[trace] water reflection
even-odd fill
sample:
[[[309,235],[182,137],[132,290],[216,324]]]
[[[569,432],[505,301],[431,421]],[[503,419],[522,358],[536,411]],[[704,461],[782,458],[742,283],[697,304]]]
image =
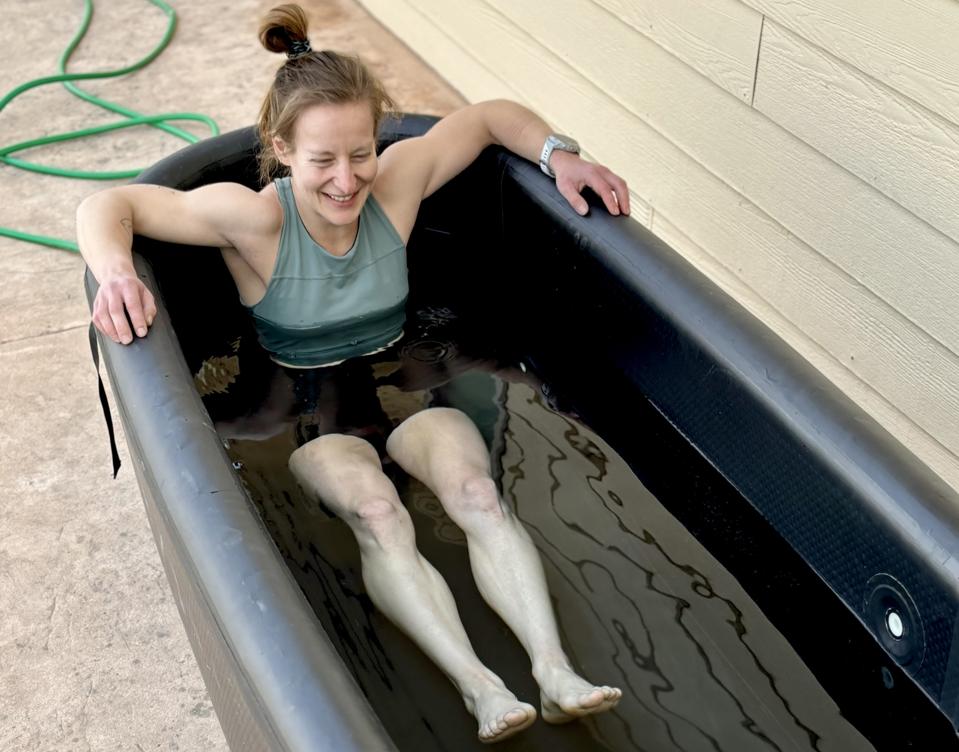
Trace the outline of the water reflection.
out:
[[[609,445],[574,418],[549,408],[535,379],[501,359],[466,357],[473,348],[443,337],[442,331],[456,316],[435,308],[419,318],[419,327],[400,351],[369,359],[369,375],[384,414],[394,423],[428,405],[449,405],[468,412],[488,441],[503,495],[526,524],[543,557],[563,639],[576,666],[586,677],[623,687],[625,699],[614,712],[559,728],[542,723],[497,747],[504,750],[588,750],[699,751],[810,750],[854,752],[874,748],[845,719],[799,657],[727,571],[651,495]],[[242,424],[263,425],[262,411],[227,409],[219,391],[209,404],[260,516],[341,655],[401,750],[480,750],[473,721],[445,677],[374,609],[363,591],[356,545],[348,528],[302,495],[285,462],[298,443],[294,421],[277,420],[276,406],[263,399],[273,429],[250,432]],[[538,697],[524,652],[498,618],[484,605],[472,581],[463,536],[424,486],[397,472],[394,481],[413,518],[420,549],[448,580],[477,652],[523,700]]]
[[[614,670],[627,695],[616,718],[596,718],[596,736],[610,749],[701,750],[865,750],[873,747],[848,724],[796,654],[720,564],[650,495],[615,452],[585,427],[544,407],[541,397],[522,386],[512,386],[505,404],[510,416],[503,486],[544,556],[566,642],[588,672],[607,677]]]

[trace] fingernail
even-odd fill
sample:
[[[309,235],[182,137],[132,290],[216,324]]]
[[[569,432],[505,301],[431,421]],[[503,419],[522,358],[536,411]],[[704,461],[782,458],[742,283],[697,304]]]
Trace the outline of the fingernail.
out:
[[[137,332],[138,336],[142,337],[146,335],[147,331],[146,327],[141,327],[137,329]]]

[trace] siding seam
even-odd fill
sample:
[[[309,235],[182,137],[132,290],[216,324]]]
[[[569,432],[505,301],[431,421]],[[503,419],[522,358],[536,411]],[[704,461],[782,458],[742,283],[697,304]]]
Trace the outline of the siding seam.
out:
[[[923,104],[880,80],[826,49],[802,36],[789,27],[770,19],[771,24],[781,32],[798,38],[838,66],[846,68],[867,79],[880,89],[889,93],[894,97],[900,97],[911,105],[923,111],[929,120],[942,122],[946,127],[955,127],[957,124]],[[901,208],[936,233],[954,244],[959,244],[959,238],[954,237],[924,217],[916,213],[885,192],[880,186],[874,184],[803,138],[753,105],[753,109],[779,128],[867,186]],[[757,54],[757,74],[754,78],[753,99],[755,94],[758,77],[759,58]]]
[[[677,53],[660,43],[660,41],[650,36],[640,28],[614,13],[609,9],[595,0],[588,0],[589,4],[619,24],[639,35],[660,49],[696,75],[735,99],[742,104],[747,104],[743,99],[715,81],[706,74],[681,57]],[[520,30],[544,49],[552,53],[551,49],[541,42],[525,28],[514,22],[497,8],[491,5],[484,0],[479,0],[489,9],[510,21],[511,25]],[[591,83],[591,79],[575,67],[571,61],[554,54],[554,57]],[[760,13],[749,6],[746,6],[758,14]]]
[[[928,105],[924,104],[908,93],[896,88],[880,79],[874,74],[860,67],[850,60],[848,60],[824,46],[806,37],[790,22],[775,15],[770,20],[790,33],[801,38],[811,46],[871,79],[884,86],[915,105],[954,125],[959,125],[959,117],[954,119],[947,114],[935,111]],[[764,13],[754,0],[738,0],[743,4],[758,13]]]
[[[762,41],[766,18],[765,14],[762,14],[761,24],[756,55],[756,59],[753,77],[751,97],[750,98],[750,107],[754,107],[754,103],[758,80],[758,73],[760,62],[760,58],[762,50]]]
[[[771,17],[770,22],[778,26],[780,30],[799,38],[806,44],[843,66],[847,67],[874,82],[879,86],[906,100],[912,105],[924,111],[932,118],[944,121],[953,127],[959,125],[959,118],[954,120],[947,115],[937,111],[906,93],[879,78],[872,73],[859,67],[855,64],[820,44],[804,36],[789,24]],[[758,13],[760,11],[751,5],[748,0],[739,0]],[[767,17],[763,15],[764,22]]]

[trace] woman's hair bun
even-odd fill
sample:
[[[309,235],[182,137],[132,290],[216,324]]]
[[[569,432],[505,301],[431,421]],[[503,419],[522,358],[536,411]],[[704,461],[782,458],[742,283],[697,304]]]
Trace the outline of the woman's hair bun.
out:
[[[300,44],[307,42],[308,21],[305,13],[299,5],[291,3],[278,6],[270,10],[264,18],[260,26],[259,37],[262,45],[268,50],[272,52],[289,54],[293,50],[298,49]]]

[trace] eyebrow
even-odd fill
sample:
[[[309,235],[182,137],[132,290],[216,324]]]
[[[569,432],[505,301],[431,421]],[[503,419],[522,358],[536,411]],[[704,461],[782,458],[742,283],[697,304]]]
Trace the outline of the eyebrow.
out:
[[[309,150],[308,153],[312,156],[321,157],[330,156],[334,156],[334,153],[328,150],[322,151],[317,151]],[[370,151],[372,147],[364,145],[364,146],[354,148],[350,153],[355,154],[359,152]]]

